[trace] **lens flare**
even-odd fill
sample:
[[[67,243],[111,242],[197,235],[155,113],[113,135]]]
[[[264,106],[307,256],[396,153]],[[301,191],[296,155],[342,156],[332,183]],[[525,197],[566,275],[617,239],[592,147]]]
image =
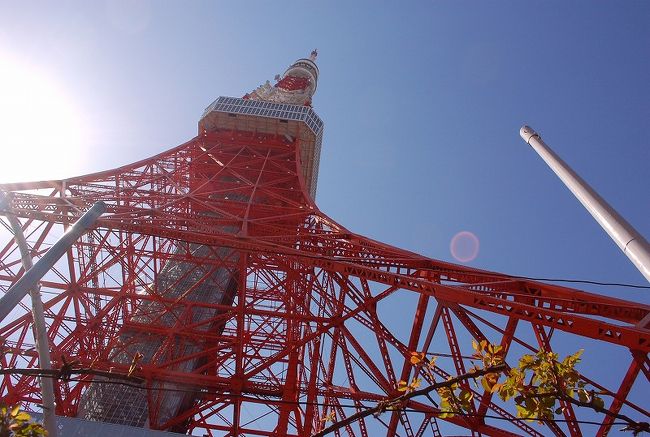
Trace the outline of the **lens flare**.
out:
[[[450,251],[453,258],[460,262],[465,263],[473,261],[478,256],[479,250],[479,239],[475,234],[469,231],[461,231],[455,235],[451,240],[450,247]]]

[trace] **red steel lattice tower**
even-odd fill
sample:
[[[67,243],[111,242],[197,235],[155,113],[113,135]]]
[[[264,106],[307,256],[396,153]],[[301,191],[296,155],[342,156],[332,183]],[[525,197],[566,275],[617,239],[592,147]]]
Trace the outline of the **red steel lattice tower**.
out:
[[[20,220],[34,259],[40,258],[65,230],[96,201],[104,201],[109,209],[92,230],[79,240],[43,279],[41,284],[54,367],[61,366],[63,355],[93,369],[126,373],[136,354],[141,354],[139,375],[146,381],[140,386],[126,386],[89,374],[55,384],[58,415],[201,435],[307,436],[323,428],[322,418],[334,412],[338,421],[397,392],[397,381],[412,379],[418,372],[409,359],[413,350],[440,357],[434,370],[439,379],[467,372],[472,338],[502,344],[512,361],[525,352],[599,344],[587,353],[594,364],[613,356],[625,366],[612,367],[606,381],[587,367],[584,378],[609,396],[608,410],[647,420],[646,406],[631,401],[630,391],[648,389],[650,337],[647,305],[437,261],[354,234],[329,218],[314,204],[323,124],[310,105],[318,80],[315,51],[310,58],[297,60],[273,86],[268,82],[242,98],[220,97],[206,109],[199,123],[199,136],[159,155],[109,171],[61,180],[0,185],[10,198],[7,208]],[[567,404],[562,423],[549,422],[540,427],[515,418],[499,400],[473,385],[475,415],[439,418],[436,404],[427,399],[411,399],[405,409],[356,421],[340,430],[342,435],[441,436],[444,431],[477,435],[606,435],[613,420],[599,417],[600,425],[586,430],[574,421],[583,414]],[[29,308],[21,304],[0,326],[3,369],[38,367]],[[34,375],[3,374],[1,400],[33,408],[40,403],[39,385]],[[0,286],[5,292],[24,273],[12,235],[0,228]]]

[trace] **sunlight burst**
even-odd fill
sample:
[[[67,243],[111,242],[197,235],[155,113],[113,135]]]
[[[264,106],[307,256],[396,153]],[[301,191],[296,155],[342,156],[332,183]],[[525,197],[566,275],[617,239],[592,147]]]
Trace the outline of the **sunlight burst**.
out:
[[[3,55],[0,64],[0,182],[38,180],[68,176],[78,168],[77,163],[82,159],[79,155],[84,138],[82,122],[79,114],[62,87],[45,74]]]

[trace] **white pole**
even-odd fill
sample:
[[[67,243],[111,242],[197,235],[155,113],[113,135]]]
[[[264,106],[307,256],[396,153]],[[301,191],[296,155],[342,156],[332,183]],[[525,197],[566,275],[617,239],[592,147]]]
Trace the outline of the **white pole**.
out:
[[[44,316],[44,309],[40,294],[40,285],[38,284],[29,290],[32,303],[33,327],[36,346],[39,359],[39,367],[43,370],[51,370],[51,362],[48,338]],[[52,378],[46,377],[39,377],[41,388],[44,425],[49,437],[57,437],[57,428],[55,412],[55,398]],[[22,228],[18,219],[12,214],[6,212],[6,216],[10,224],[14,234],[14,238],[20,251],[23,267],[26,273],[32,268],[33,264]]]
[[[543,142],[539,134],[528,126],[523,126],[520,131],[521,137],[534,149],[571,191],[632,262],[646,279],[650,282],[650,246],[644,237],[638,232],[594,190],[557,155]]]
[[[47,332],[44,315],[44,309],[40,293],[40,283],[29,290],[32,304],[33,324],[34,335],[39,362],[39,367],[44,370],[51,370],[51,360]],[[50,437],[57,437],[58,432],[56,420],[54,386],[53,378],[43,377],[39,377],[41,389],[44,426]],[[22,264],[26,273],[33,267],[33,263],[30,253],[20,222],[11,212],[5,213],[13,232],[15,241],[18,247],[21,257]],[[3,209],[7,207],[8,200],[5,194],[0,192],[0,208]]]

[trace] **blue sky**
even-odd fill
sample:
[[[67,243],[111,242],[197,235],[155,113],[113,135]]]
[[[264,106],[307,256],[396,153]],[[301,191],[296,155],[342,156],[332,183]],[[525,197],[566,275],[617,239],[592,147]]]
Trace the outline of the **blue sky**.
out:
[[[650,150],[644,130],[650,117],[648,3],[579,2],[568,5],[561,2],[418,2],[406,8],[397,4],[379,8],[375,2],[294,4],[283,6],[268,2],[102,2],[68,2],[48,3],[0,2],[0,55],[27,65],[56,84],[75,110],[84,145],[70,161],[29,173],[40,154],[11,155],[12,168],[23,167],[16,180],[85,173],[130,162],[181,143],[193,136],[201,110],[219,95],[240,96],[281,71],[295,59],[318,47],[321,78],[314,105],[326,124],[318,197],[320,208],[354,231],[437,258],[450,259],[449,243],[454,234],[465,229],[478,235],[482,249],[472,265],[529,276],[585,278],[604,281],[643,282],[642,278],[531,149],[520,140],[517,129],[527,122],[644,235],[650,234],[648,183]],[[46,116],[34,108],[35,120]]]
[[[532,277],[572,278],[644,284],[644,279],[544,163],[518,136],[520,125],[531,124],[548,144],[644,235],[650,237],[650,150],[647,131],[650,118],[650,2],[519,2],[389,2],[229,2],[109,1],[15,2],[0,0],[0,72],[10,64],[30,69],[54,85],[75,118],[77,146],[67,150],[63,139],[56,155],[68,158],[52,166],[47,143],[15,154],[0,133],[0,157],[7,179],[40,179],[92,172],[144,158],[182,143],[195,135],[197,122],[204,108],[220,95],[241,96],[318,47],[320,79],[313,106],[326,124],[317,197],[319,208],[352,231],[435,258],[452,261],[448,243],[455,234],[466,229],[480,238],[480,251],[472,266]],[[609,287],[587,288],[649,304],[648,291]],[[41,112],[36,104],[30,122],[39,127],[57,109]]]

